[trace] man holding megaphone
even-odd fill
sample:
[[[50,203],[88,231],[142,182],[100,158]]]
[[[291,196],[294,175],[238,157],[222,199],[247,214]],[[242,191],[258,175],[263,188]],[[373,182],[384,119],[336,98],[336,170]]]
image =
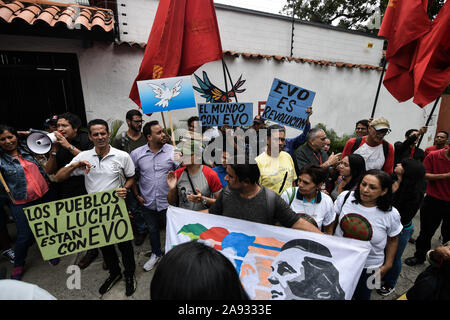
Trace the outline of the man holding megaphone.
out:
[[[81,119],[76,115],[68,112],[58,116],[57,123],[57,131],[52,132],[55,136],[56,140],[52,145],[46,167],[47,174],[54,174],[60,169],[66,166],[77,155],[82,151],[93,149],[94,146],[87,133],[81,131],[80,128],[82,124]],[[80,176],[73,176],[64,181],[57,183],[56,187],[59,199],[73,197],[87,194],[84,182],[84,177]],[[98,256],[98,249],[92,249],[87,251],[86,255],[82,258],[78,264],[81,269],[88,267]]]

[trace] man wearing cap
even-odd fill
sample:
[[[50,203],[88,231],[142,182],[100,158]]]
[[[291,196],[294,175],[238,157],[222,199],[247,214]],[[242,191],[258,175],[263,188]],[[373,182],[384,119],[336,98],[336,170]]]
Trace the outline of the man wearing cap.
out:
[[[342,153],[342,160],[346,156],[353,153],[361,155],[365,160],[366,166],[366,170],[375,169],[379,169],[384,171],[389,174],[393,172],[394,162],[394,147],[383,138],[390,132],[390,126],[388,120],[384,118],[378,118],[371,121],[369,125],[369,132],[367,136],[352,138],[347,142]]]
[[[49,118],[46,119],[44,123],[44,130],[50,133],[51,133],[57,130],[57,124],[58,116],[56,115],[54,115]]]
[[[169,204],[174,205],[179,204],[176,206],[187,209],[197,211],[206,209],[214,203],[222,189],[221,183],[217,173],[207,166],[202,164],[202,150],[201,146],[198,142],[192,141],[189,143],[185,143],[182,149],[182,160],[184,167],[178,169],[174,171],[170,171],[167,177],[167,183],[169,187],[169,191],[167,197]]]

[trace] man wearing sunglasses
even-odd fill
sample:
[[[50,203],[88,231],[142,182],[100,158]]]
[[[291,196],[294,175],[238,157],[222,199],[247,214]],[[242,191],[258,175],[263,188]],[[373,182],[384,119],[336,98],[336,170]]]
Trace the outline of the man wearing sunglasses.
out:
[[[360,154],[365,159],[366,165],[366,170],[375,169],[380,169],[390,174],[393,172],[394,162],[394,149],[392,145],[383,138],[391,131],[388,120],[384,118],[378,118],[371,121],[369,124],[368,134],[366,136],[350,139],[346,144],[342,153],[342,160],[346,156],[353,153]]]

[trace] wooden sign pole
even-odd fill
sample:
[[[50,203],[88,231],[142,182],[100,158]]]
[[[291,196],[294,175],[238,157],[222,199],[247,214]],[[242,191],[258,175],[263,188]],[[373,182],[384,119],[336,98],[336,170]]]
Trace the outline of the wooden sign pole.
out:
[[[176,147],[175,143],[175,139],[173,125],[171,114],[171,111],[168,111],[169,121],[169,123],[171,131],[172,143],[174,147]]]

